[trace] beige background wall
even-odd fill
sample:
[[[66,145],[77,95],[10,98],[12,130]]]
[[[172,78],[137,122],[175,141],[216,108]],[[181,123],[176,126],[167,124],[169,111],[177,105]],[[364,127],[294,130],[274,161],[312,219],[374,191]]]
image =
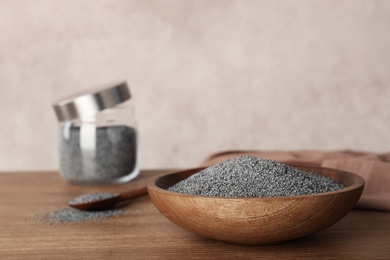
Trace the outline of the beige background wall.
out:
[[[50,104],[55,100],[79,91],[120,79],[127,79],[133,92],[140,128],[141,168],[168,167],[191,167],[198,164],[210,153],[228,149],[291,150],[300,149],[317,149],[321,150],[352,149],[371,151],[390,151],[390,0],[352,0],[228,1],[194,0],[190,1],[72,0],[24,0],[12,1],[0,0],[0,170],[57,169],[57,122]]]

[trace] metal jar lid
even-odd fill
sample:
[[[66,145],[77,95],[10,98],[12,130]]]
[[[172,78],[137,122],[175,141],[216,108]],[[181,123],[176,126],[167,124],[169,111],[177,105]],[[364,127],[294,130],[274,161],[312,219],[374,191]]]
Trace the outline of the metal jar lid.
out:
[[[126,82],[120,82],[120,83],[112,85],[109,87],[101,88],[97,90],[80,93],[56,102],[53,105],[55,112],[59,121],[67,121],[72,120],[78,118],[83,118],[95,115],[96,114],[105,109],[114,107],[119,104],[122,103],[131,98],[130,92]]]

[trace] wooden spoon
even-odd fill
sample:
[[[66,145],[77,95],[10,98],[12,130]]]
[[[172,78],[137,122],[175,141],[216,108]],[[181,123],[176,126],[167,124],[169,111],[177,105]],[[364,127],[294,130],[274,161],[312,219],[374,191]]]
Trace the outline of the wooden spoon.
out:
[[[138,189],[127,192],[120,194],[108,194],[112,196],[102,199],[96,199],[86,202],[79,202],[78,199],[92,194],[83,195],[68,202],[69,206],[80,210],[89,211],[95,211],[108,210],[112,208],[118,204],[128,201],[135,198],[147,195],[147,187],[143,187]]]

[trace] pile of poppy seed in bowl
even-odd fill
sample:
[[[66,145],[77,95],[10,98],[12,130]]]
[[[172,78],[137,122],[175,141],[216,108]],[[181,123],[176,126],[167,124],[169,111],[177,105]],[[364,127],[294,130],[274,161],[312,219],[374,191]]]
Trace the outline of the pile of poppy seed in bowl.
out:
[[[288,165],[272,160],[259,158],[251,156],[242,156],[237,158],[228,160],[213,166],[208,167],[168,188],[169,191],[194,195],[222,197],[281,197],[306,195],[336,191],[346,187],[342,184],[319,174],[302,171]]]

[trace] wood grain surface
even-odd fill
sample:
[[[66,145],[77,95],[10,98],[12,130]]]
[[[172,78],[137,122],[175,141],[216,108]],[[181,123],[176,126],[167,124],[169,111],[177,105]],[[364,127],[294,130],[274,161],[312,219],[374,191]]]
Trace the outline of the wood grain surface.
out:
[[[46,220],[41,220],[43,216],[51,211],[64,208],[69,200],[84,193],[97,192],[123,192],[133,188],[141,187],[149,177],[166,172],[157,171],[143,171],[138,179],[127,184],[112,186],[77,186],[68,184],[54,172],[40,172],[0,173],[0,259],[195,259],[338,259],[390,259],[390,213],[386,212],[353,210],[338,223],[316,234],[280,245],[266,246],[242,246],[230,244],[202,237],[189,232],[173,224],[158,212],[148,197],[142,197],[125,206],[125,214],[119,217],[95,222],[71,223],[51,223]]]

